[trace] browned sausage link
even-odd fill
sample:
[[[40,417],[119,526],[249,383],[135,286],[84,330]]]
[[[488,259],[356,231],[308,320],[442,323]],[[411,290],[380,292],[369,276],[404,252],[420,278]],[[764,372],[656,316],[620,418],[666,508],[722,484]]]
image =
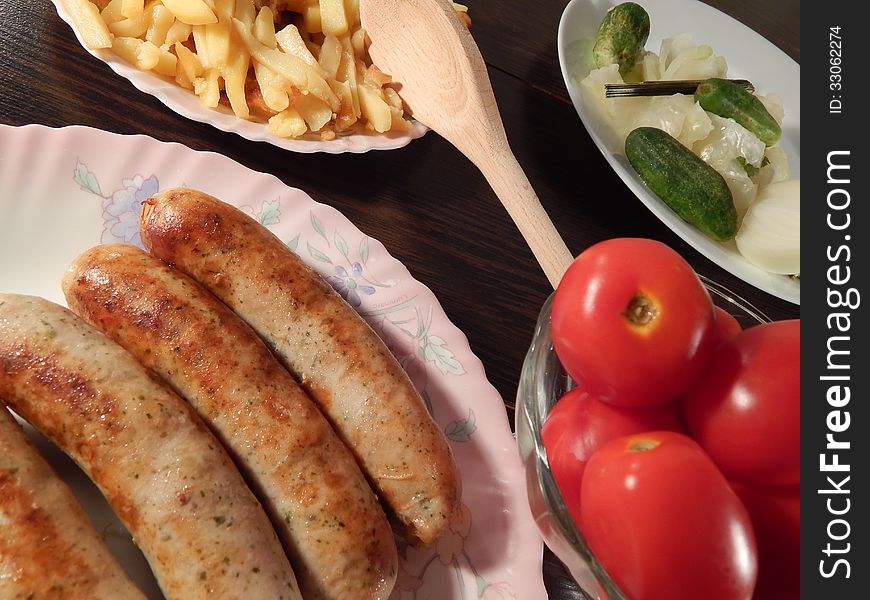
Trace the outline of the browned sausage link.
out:
[[[430,543],[444,531],[459,503],[460,481],[448,442],[426,409],[418,393],[389,350],[365,322],[329,285],[264,227],[234,207],[195,190],[174,189],[156,195],[145,204],[140,237],[153,254],[192,276],[225,302],[257,331],[308,391],[355,454],[367,476],[407,537],[416,542]]]
[[[0,294],[0,394],[9,406],[72,457],[95,482],[141,548],[167,598],[183,600],[213,598],[247,600],[300,599],[294,575],[269,520],[221,445],[187,404],[136,361],[128,352],[63,307],[36,297]]]
[[[134,246],[117,244],[94,247],[77,258],[63,279],[63,289],[71,309],[125,347],[146,366],[157,372],[188,400],[225,443],[260,496],[288,550],[305,599],[360,600],[387,598],[394,584],[397,568],[397,551],[390,526],[376,498],[351,455],[320,412],[254,332],[239,317],[196,282]]]
[[[71,491],[33,447],[22,428],[0,403],[0,598],[40,598],[55,597],[70,600],[145,600],[145,596],[134,585],[106,547]]]

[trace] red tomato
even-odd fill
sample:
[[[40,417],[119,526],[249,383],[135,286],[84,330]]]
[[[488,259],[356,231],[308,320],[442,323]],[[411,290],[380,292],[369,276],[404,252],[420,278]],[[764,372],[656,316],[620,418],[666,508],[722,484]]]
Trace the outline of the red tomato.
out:
[[[580,490],[583,472],[589,459],[595,451],[608,441],[627,435],[659,430],[682,431],[682,427],[671,405],[660,405],[636,408],[618,407],[602,402],[581,388],[575,388],[564,395],[553,408],[543,426],[541,432],[549,464],[561,494],[575,523],[579,523]]]
[[[732,487],[744,503],[750,517],[757,540],[758,552],[758,577],[752,600],[793,600],[800,597],[800,497],[799,486],[767,489],[755,488],[740,483],[732,483]]]
[[[668,401],[683,393],[703,367],[714,344],[712,303],[706,290],[688,263],[665,244],[653,240],[624,238],[604,241],[589,248],[576,258],[563,277],[555,294],[552,311],[551,328],[555,351],[569,375],[602,400],[621,406],[642,406]]]
[[[624,593],[633,600],[750,600],[757,573],[756,543],[749,517],[742,503],[721,473],[699,445],[685,435],[672,432],[653,432],[619,438],[608,443],[592,456],[584,474],[581,497],[581,529],[594,555]]]
[[[720,345],[711,357],[708,367],[686,394],[684,406],[685,418],[692,436],[702,445],[719,467],[730,479],[766,486],[798,484],[800,477],[800,320],[790,320],[763,324],[748,328]]]
[[[714,328],[717,334],[717,338],[721,341],[729,339],[741,331],[742,327],[734,316],[719,306],[714,306]]]

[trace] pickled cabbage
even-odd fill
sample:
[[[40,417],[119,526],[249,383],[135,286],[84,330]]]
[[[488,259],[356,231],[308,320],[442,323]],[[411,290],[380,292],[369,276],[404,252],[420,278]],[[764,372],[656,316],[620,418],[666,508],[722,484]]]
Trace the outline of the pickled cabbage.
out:
[[[726,119],[713,114],[708,114],[713,128],[707,137],[692,146],[692,151],[722,175],[731,190],[739,221],[755,198],[758,186],[750,177],[745,165],[760,169],[765,155],[765,144],[752,133],[731,119]]]
[[[666,80],[687,79],[706,79],[716,77],[725,77],[727,70],[727,64],[724,58],[715,55],[711,47],[705,44],[695,45],[692,34],[685,33],[663,40],[661,45],[659,65],[661,75],[660,79]]]

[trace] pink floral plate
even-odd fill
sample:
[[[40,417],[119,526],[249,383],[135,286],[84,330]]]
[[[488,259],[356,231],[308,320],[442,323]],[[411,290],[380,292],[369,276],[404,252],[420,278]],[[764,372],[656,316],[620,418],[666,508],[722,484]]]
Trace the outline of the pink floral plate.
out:
[[[481,363],[471,351],[463,333],[450,322],[434,295],[378,242],[364,234],[336,210],[266,174],[255,172],[221,155],[194,151],[180,144],[159,142],[146,136],[123,136],[83,127],[53,129],[33,124],[18,128],[0,125],[0,291],[38,295],[63,304],[60,282],[63,271],[79,253],[98,243],[119,242],[138,244],[138,216],[142,200],[161,189],[183,185],[197,188],[238,206],[268,227],[328,280],[362,314],[388,344],[412,378],[451,443],[462,474],[463,505],[449,532],[430,548],[418,549],[399,545],[402,558],[397,586],[390,600],[545,599],[541,568],[542,544],[529,511],[522,468],[501,397],[487,380]],[[109,546],[151,599],[162,597],[140,552],[97,490],[68,458],[31,430],[38,445],[65,480],[69,482]]]

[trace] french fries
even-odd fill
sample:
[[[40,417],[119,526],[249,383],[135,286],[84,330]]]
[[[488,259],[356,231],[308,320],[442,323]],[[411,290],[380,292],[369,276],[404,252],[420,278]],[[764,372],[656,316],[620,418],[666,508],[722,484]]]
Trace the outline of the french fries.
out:
[[[263,44],[270,48],[276,48],[278,43],[276,38],[275,23],[275,18],[273,13],[268,6],[264,6],[259,11],[254,21],[253,32],[256,38]],[[242,23],[246,22],[239,19]]]
[[[184,23],[191,25],[205,25],[217,22],[218,17],[204,0],[163,0],[163,4],[173,13],[176,18]]]
[[[128,18],[138,18],[142,16],[144,11],[144,0],[122,0],[120,10],[121,14]]]
[[[113,43],[113,36],[109,30],[107,24],[102,18],[98,7],[88,0],[63,0],[63,4],[73,21],[78,32],[86,46],[91,49],[111,48]]]
[[[142,70],[150,70],[158,65],[160,58],[160,49],[150,42],[133,37],[115,37],[112,48],[115,53]]]
[[[138,69],[152,71],[195,93],[205,107],[214,108],[225,102],[238,118],[264,121],[273,135],[295,139],[313,133],[325,140],[334,139],[337,134],[360,131],[381,133],[409,128],[399,96],[390,86],[390,78],[372,65],[367,53],[365,32],[359,26],[359,0],[127,0],[61,0],[86,46],[94,50],[107,48]]]
[[[325,34],[340,36],[347,34],[349,29],[347,17],[345,13],[344,0],[319,0],[321,25],[321,31]]]

